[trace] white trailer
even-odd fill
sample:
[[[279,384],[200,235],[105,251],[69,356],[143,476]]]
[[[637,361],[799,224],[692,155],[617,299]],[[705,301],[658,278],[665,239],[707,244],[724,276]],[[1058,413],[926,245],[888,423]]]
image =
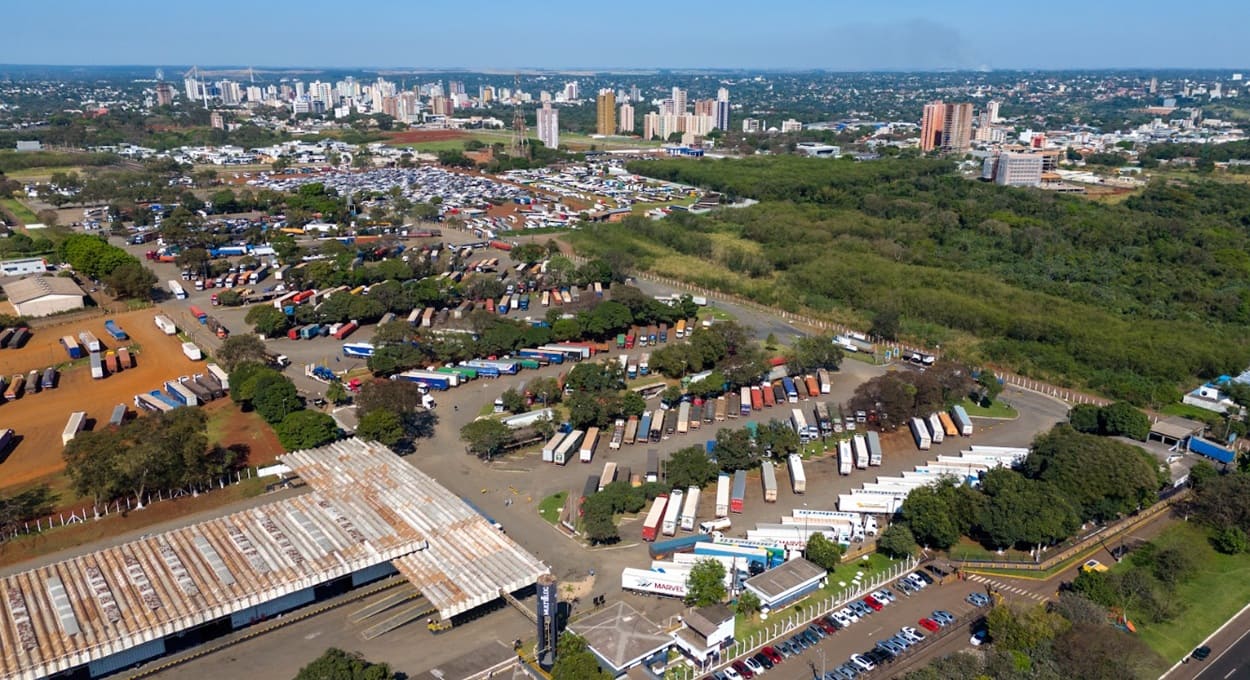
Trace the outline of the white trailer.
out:
[[[921,450],[930,450],[932,443],[929,433],[928,427],[921,418],[914,417],[909,420],[909,426],[912,432],[916,446]]]
[[[675,535],[679,524],[684,498],[684,492],[679,489],[675,489],[672,493],[668,504],[666,508],[664,519],[662,525],[662,533],[667,536],[671,536]]]
[[[700,489],[696,486],[690,486],[685,493],[683,508],[680,517],[680,526],[683,531],[694,531],[697,518],[697,511],[700,494]]]
[[[177,327],[174,322],[164,315],[158,314],[154,318],[155,325],[166,335],[175,335],[177,332]]]
[[[870,458],[865,438],[863,435],[855,434],[852,439],[852,446],[855,457],[855,463],[857,468],[862,469],[866,469],[869,465]]]
[[[894,496],[878,494],[839,494],[837,506],[841,511],[891,515],[897,512],[902,503],[902,499]]]
[[[591,462],[595,451],[599,436],[599,428],[595,427],[589,427],[587,432],[580,445],[579,452],[579,458],[580,462],[587,463]]]
[[[728,517],[729,511],[730,488],[731,484],[731,477],[727,474],[718,474],[715,513],[717,518],[723,518]]]
[[[87,415],[86,412],[78,411],[71,414],[62,435],[63,447],[69,444],[84,427]]]
[[[574,447],[580,443],[581,438],[584,433],[579,430],[572,430],[560,444],[555,451],[553,457],[553,463],[560,465],[564,465],[571,459],[574,454]]]
[[[850,441],[843,440],[838,443],[838,455],[839,473],[842,475],[850,475],[853,468],[853,456]]]
[[[869,453],[869,464],[872,466],[879,466],[882,464],[883,454],[879,436],[876,431],[867,431],[866,437]]]
[[[185,342],[181,344],[182,351],[187,358],[193,361],[198,361],[203,359],[203,355],[202,352],[198,346],[191,342]]]
[[[937,412],[931,414],[927,419],[927,423],[929,427],[932,442],[936,444],[940,444],[944,441],[945,433],[945,429]]]
[[[690,402],[682,402],[679,408],[677,417],[676,430],[677,434],[685,434],[688,432],[691,407]]]
[[[229,380],[229,374],[217,364],[213,363],[207,363],[206,367],[209,373],[221,384],[223,389],[228,390],[230,389]]]
[[[796,453],[788,456],[788,461],[789,471],[794,494],[802,494],[806,492],[806,479],[801,456]]]
[[[626,568],[622,570],[621,585],[623,590],[681,598],[685,597],[687,593],[686,582],[687,577],[686,573],[670,574],[635,568]]]
[[[179,300],[184,300],[187,298],[187,294],[185,290],[177,280],[170,280],[168,283],[168,288],[175,298]]]

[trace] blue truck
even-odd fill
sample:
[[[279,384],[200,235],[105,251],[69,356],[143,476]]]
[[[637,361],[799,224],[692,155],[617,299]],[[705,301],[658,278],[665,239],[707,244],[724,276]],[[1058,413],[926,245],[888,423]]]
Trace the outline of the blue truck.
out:
[[[166,395],[160,390],[151,390],[148,394],[152,397],[174,408],[182,407],[183,404]]]
[[[649,549],[652,559],[656,559],[676,553],[693,551],[695,544],[712,541],[712,536],[708,534],[694,534],[665,541],[659,541],[649,544]]]
[[[523,349],[518,351],[518,357],[533,359],[548,363],[559,364],[563,364],[564,358],[562,354],[533,349]]]
[[[430,389],[440,390],[446,390],[453,386],[453,381],[457,380],[456,376],[441,374],[425,371],[407,371],[392,376],[392,380],[407,380],[424,386]]]
[[[309,339],[319,337],[321,328],[319,324],[311,324],[306,326],[305,326],[299,330],[299,335],[301,339]]]
[[[128,334],[117,325],[115,321],[110,319],[105,321],[104,326],[107,332],[116,340],[128,340]]]
[[[783,377],[782,380],[783,388],[786,394],[788,401],[795,404],[798,400],[798,394],[793,380],[789,377]]]

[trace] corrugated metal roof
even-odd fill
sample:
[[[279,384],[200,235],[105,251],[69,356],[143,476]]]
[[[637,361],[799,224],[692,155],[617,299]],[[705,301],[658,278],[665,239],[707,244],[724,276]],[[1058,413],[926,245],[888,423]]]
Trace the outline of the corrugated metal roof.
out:
[[[353,439],[283,457],[285,462],[307,480],[313,492],[90,553],[0,579],[0,678],[34,678],[56,673],[201,624],[316,584],[410,554],[413,558],[397,565],[447,618],[498,597],[500,589],[515,591],[532,584],[547,568],[429,476],[406,463],[387,448]]]

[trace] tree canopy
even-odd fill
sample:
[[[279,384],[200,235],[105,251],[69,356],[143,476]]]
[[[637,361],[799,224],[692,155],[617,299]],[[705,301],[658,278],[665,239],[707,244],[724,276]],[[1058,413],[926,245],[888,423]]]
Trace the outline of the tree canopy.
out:
[[[395,676],[388,665],[369,662],[357,653],[349,653],[337,648],[329,648],[319,657],[300,669],[294,680],[391,680]]]

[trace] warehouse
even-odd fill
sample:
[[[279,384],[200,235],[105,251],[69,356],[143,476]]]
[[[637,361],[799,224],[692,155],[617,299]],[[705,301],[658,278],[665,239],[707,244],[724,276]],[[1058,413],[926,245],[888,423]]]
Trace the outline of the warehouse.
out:
[[[59,673],[82,678],[103,676],[158,656],[185,649],[304,605],[336,595],[400,571],[409,577],[445,621],[514,590],[527,588],[549,569],[445,488],[380,444],[353,439],[281,457],[312,489],[310,493],[154,535],[0,579],[0,677],[32,679]]]
[[[803,558],[797,558],[785,562],[779,566],[748,579],[744,584],[745,588],[758,596],[764,611],[778,609],[820,588],[827,574],[826,570]]]
[[[70,278],[41,276],[21,279],[3,285],[3,291],[18,315],[28,317],[41,317],[82,308],[84,297],[82,289]]]

